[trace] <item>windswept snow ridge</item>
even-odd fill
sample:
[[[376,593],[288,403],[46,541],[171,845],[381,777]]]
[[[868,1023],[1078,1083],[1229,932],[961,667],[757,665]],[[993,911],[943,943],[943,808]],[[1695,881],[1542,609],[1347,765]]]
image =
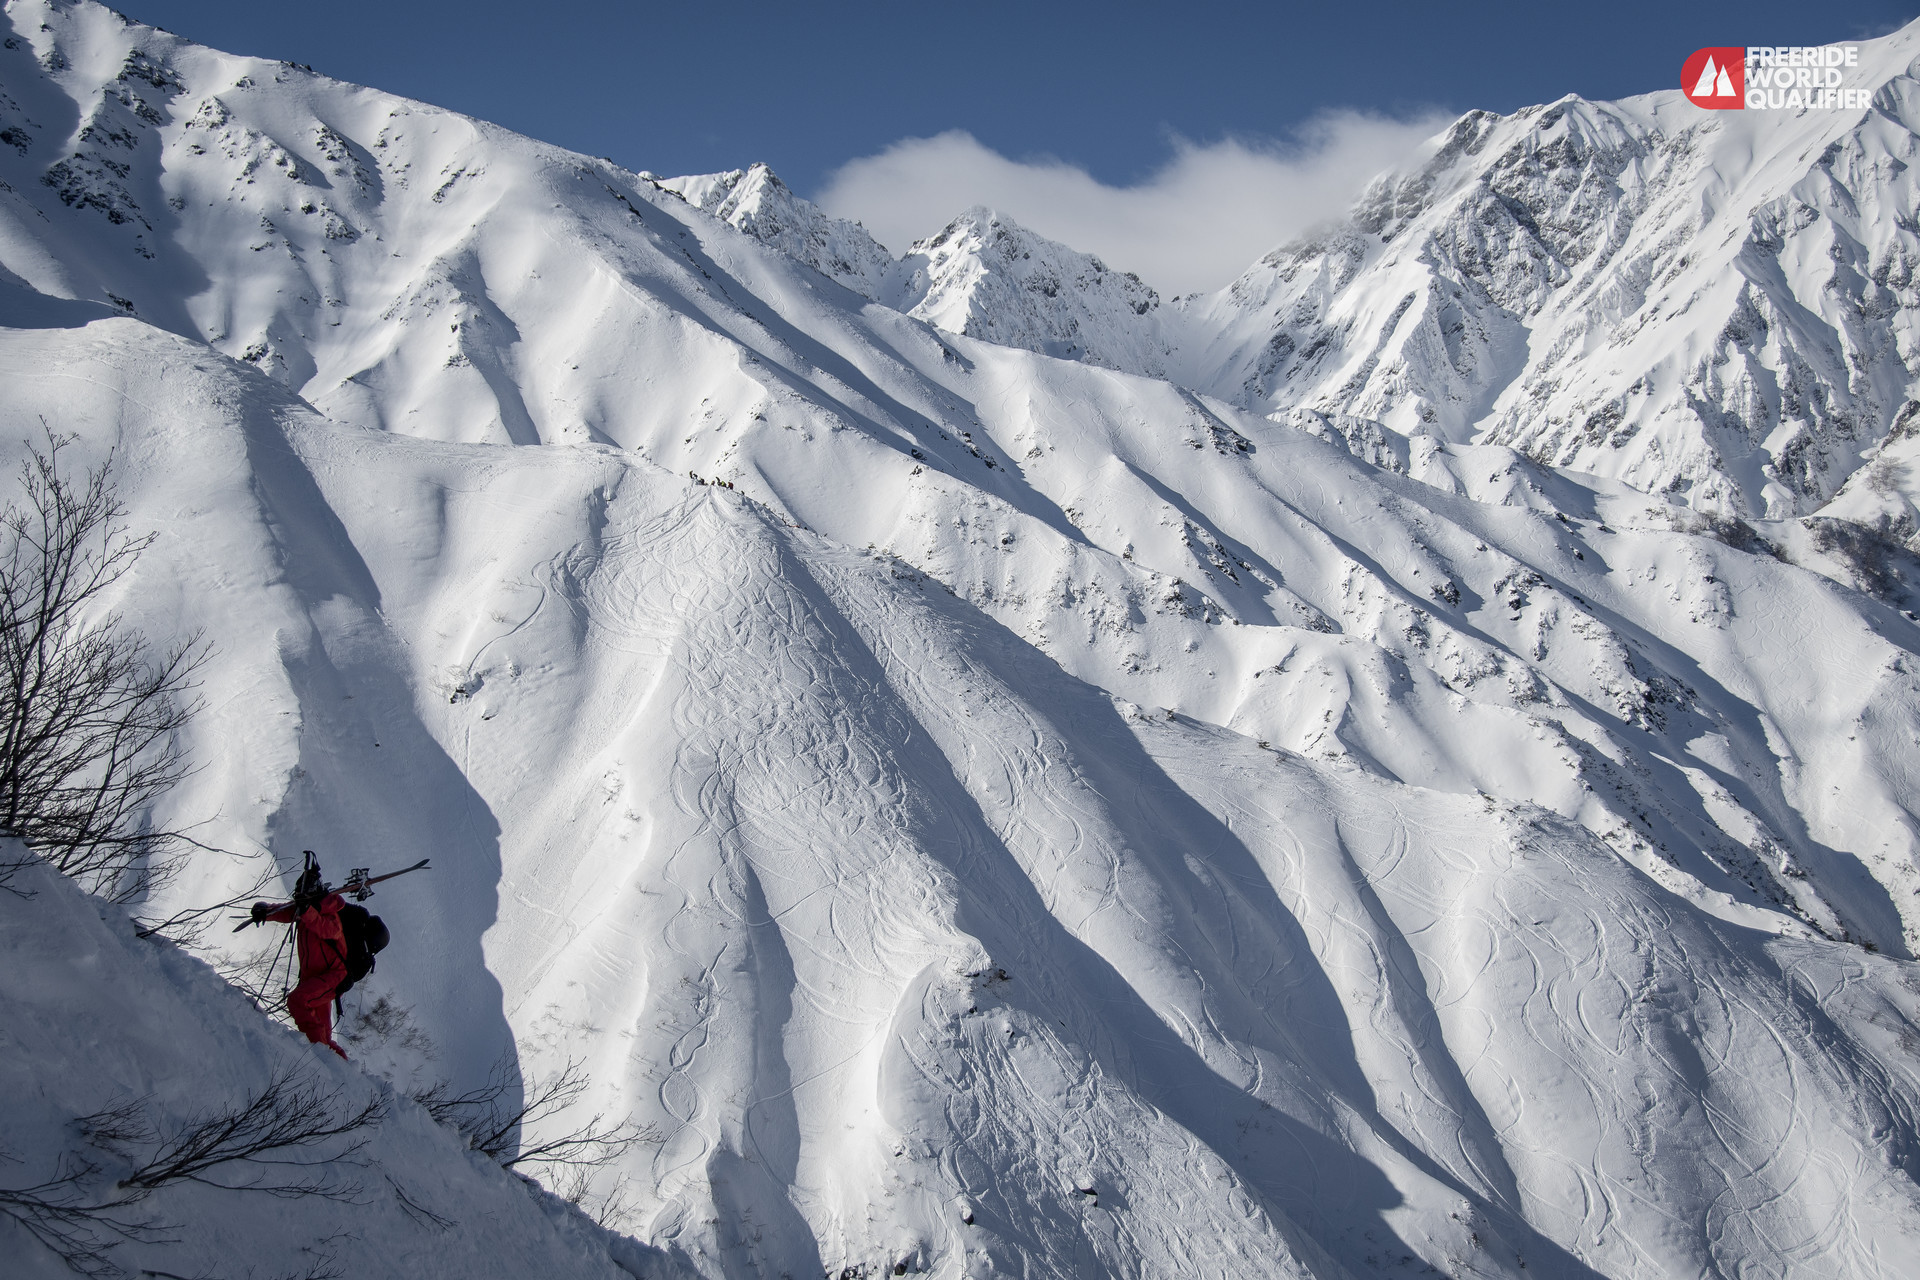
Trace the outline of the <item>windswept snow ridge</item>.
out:
[[[881,298],[897,266],[892,258],[859,224],[831,218],[793,193],[765,164],[755,164],[746,170],[665,180],[658,184],[741,231],[869,298]]]
[[[1159,296],[1133,274],[1112,271],[1097,259],[1035,235],[990,209],[976,208],[963,213],[939,233],[914,245],[902,260],[885,302],[950,332],[1067,359],[1157,376],[1165,372],[1167,355],[1149,319],[1160,304]]]
[[[1169,354],[1151,316],[1161,303],[1158,295],[1135,275],[1110,270],[1099,260],[1030,232],[986,207],[967,210],[936,235],[915,243],[897,262],[857,224],[834,219],[794,194],[763,164],[746,170],[662,180],[657,184],[768,246],[870,298],[953,333],[1062,358],[1157,376],[1164,374]]]
[[[204,628],[219,645],[187,747],[203,768],[161,816],[233,849],[321,850],[331,866],[435,863],[379,897],[397,944],[359,998],[404,1009],[418,1037],[362,1054],[392,1075],[474,1082],[506,1051],[528,1079],[584,1058],[587,1114],[631,1116],[659,1138],[596,1177],[628,1191],[621,1227],[709,1276],[1896,1275],[1920,1247],[1916,824],[1920,652],[1911,564],[1863,524],[1826,517],[1746,523],[1593,474],[1553,469],[1475,426],[1515,384],[1478,383],[1533,349],[1459,280],[1472,415],[1418,426],[1392,404],[1292,396],[1293,377],[1245,391],[1280,294],[1337,310],[1422,227],[1459,230],[1440,195],[1405,199],[1344,258],[1288,249],[1235,296],[1181,304],[1179,323],[1254,299],[1214,347],[1189,346],[1148,290],[982,214],[914,253],[936,324],[887,304],[900,276],[760,170],[664,183],[305,70],[206,51],[82,1],[10,0],[0,65],[0,258],[0,440],[73,430],[86,457],[114,456],[134,519],[159,533],[122,608],[160,639]],[[1526,125],[1469,117],[1433,165],[1470,165]],[[1628,108],[1572,106],[1555,123],[1629,147]],[[1611,203],[1572,198],[1557,236],[1605,240]],[[239,872],[201,860],[174,895],[217,902]],[[1176,380],[1143,376],[1158,349]]]

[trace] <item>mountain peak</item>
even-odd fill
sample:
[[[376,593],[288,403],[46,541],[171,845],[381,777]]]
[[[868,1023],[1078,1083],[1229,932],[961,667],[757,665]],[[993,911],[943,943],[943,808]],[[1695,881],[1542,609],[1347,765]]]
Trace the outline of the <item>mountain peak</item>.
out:
[[[860,294],[873,299],[881,293],[894,264],[892,257],[857,223],[833,218],[792,191],[766,163],[755,163],[744,169],[658,180],[658,185],[759,241],[802,262]]]
[[[1111,270],[1101,260],[1028,230],[1003,213],[981,204],[964,210],[937,233],[915,244],[902,260],[887,302],[952,332],[1101,366],[1153,373],[1164,370],[1166,352],[1156,324],[1159,295],[1135,274]]]
[[[1908,68],[1920,27],[1860,46],[1855,86],[1877,86],[1876,110],[1700,112],[1675,89],[1609,103],[1570,95],[1505,116],[1473,111],[1457,119],[1421,161],[1371,182],[1343,220],[1274,251],[1224,291],[1182,312],[1196,339],[1182,353],[1182,379],[1246,407],[1272,412],[1298,407],[1376,420],[1401,432],[1512,446],[1541,462],[1613,478],[1721,516],[1782,519],[1816,513],[1871,461],[1919,375],[1912,263],[1920,254],[1911,219],[1917,193],[1906,160],[1920,143],[1920,84]],[[1902,538],[1920,529],[1920,490],[1881,509]],[[1885,458],[1877,491],[1913,489]]]

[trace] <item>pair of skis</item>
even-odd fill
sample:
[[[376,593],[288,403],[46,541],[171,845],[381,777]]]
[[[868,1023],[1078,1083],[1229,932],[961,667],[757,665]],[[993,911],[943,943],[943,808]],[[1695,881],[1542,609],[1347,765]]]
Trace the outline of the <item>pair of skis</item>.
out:
[[[429,869],[429,859],[424,858],[412,866],[377,876],[369,876],[369,868],[353,868],[339,891],[359,901],[364,901],[371,896],[373,885],[422,869]]]
[[[429,859],[424,858],[412,866],[375,876],[369,874],[370,868],[354,868],[338,891],[359,901],[364,901],[372,895],[372,886],[418,870],[429,869]],[[236,933],[257,922],[250,916],[241,919],[234,929]],[[332,891],[322,884],[322,893]]]

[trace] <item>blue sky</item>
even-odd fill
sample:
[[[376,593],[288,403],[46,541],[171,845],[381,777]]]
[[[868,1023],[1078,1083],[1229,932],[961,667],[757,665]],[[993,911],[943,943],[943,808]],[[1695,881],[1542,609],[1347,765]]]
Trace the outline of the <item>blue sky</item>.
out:
[[[536,4],[456,0],[121,0],[130,15],[222,49],[310,64],[315,70],[480,116],[550,142],[662,174],[715,171],[764,159],[802,194],[838,196],[835,212],[862,214],[888,244],[938,228],[932,200],[953,200],[952,181],[892,212],[868,205],[832,181],[839,167],[905,140],[964,135],[976,150],[915,152],[916,166],[868,173],[867,190],[913,182],[957,157],[956,174],[991,173],[996,159],[1058,161],[1108,191],[1167,183],[1182,154],[1230,146],[1323,161],[1323,202],[1396,157],[1405,140],[1326,127],[1360,113],[1411,122],[1409,137],[1441,114],[1477,107],[1506,111],[1573,92],[1602,99],[1676,86],[1682,59],[1699,45],[1829,43],[1887,33],[1920,11],[1884,0],[1647,2],[1423,4],[1109,3],[960,0],[956,3],[619,3],[612,0],[547,0]],[[972,199],[1016,205],[1031,224],[1035,197],[1007,184]]]
[[[1404,115],[1427,107],[1511,109],[1571,92],[1605,98],[1676,86],[1681,59],[1699,45],[1821,43],[1884,33],[1920,12],[1911,5],[1852,0],[1560,4],[1014,3],[629,3],[565,0],[507,4],[483,0],[323,0],[124,0],[130,15],[224,50],[301,61],[329,74],[461,110],[574,149],[663,173],[711,171],[765,159],[802,191],[816,188],[835,166],[901,138],[961,129],[1004,156],[1057,156],[1114,185],[1139,179],[1166,159],[1169,133],[1204,142],[1229,134],[1278,137],[1319,110],[1343,106]]]

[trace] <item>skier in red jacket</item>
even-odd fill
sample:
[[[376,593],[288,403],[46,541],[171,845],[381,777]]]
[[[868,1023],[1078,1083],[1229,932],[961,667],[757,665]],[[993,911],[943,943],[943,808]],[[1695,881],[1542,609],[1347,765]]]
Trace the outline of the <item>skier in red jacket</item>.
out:
[[[345,1060],[345,1052],[332,1038],[332,1004],[336,991],[347,978],[347,947],[339,915],[345,900],[337,893],[324,892],[317,863],[308,853],[308,864],[297,885],[293,901],[282,904],[255,902],[251,914],[253,922],[293,923],[300,981],[286,996],[287,1006],[297,1028],[313,1043],[326,1045]]]

